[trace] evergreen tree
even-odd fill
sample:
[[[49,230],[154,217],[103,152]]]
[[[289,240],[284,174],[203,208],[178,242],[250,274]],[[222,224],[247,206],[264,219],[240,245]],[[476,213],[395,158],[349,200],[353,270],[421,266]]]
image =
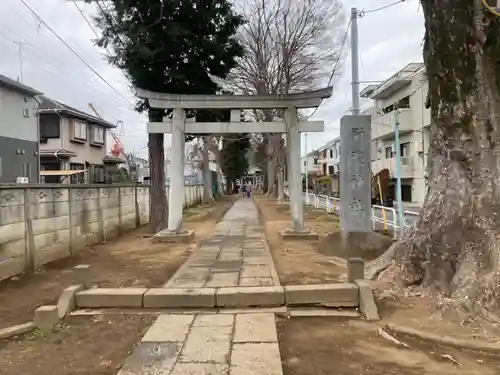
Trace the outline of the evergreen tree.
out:
[[[96,42],[103,47],[111,47],[114,54],[109,57],[110,62],[124,71],[133,86],[153,91],[183,94],[216,94],[219,90],[218,86],[210,76],[224,78],[236,64],[235,59],[243,55],[243,49],[234,37],[239,26],[243,24],[243,19],[232,11],[231,3],[226,0],[205,1],[201,0],[112,0],[100,7],[103,13],[95,20],[104,35]],[[151,200],[150,209],[152,230],[159,231],[166,226],[167,208],[164,183],[164,134],[149,134],[149,150],[151,181]],[[162,110],[149,109],[147,101],[138,101],[137,106],[138,111],[148,110],[149,121],[161,121],[165,114]]]
[[[232,185],[239,179],[245,176],[248,170],[249,164],[247,158],[247,152],[250,148],[250,136],[247,134],[235,134],[223,139],[222,160],[222,170],[227,180],[226,189],[228,194],[232,193],[230,190]]]

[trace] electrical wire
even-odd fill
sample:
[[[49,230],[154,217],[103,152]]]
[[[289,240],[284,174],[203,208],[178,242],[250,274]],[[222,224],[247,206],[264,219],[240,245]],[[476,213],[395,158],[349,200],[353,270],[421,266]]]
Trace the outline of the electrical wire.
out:
[[[350,19],[344,34],[342,43],[338,54],[331,74],[330,75],[327,87],[330,87],[331,83],[336,72],[344,49],[346,45],[352,20],[353,19]],[[320,103],[316,108],[315,108],[311,115],[310,115],[306,118],[309,119],[316,113],[320,106],[323,101],[322,99]]]
[[[363,16],[363,15],[376,12],[381,11],[407,1],[408,0],[399,0],[394,2],[393,2],[377,8],[375,8],[368,10],[361,10],[361,16]]]
[[[78,5],[75,0],[72,1],[72,2],[86,22],[89,27],[93,32],[97,39],[98,38],[99,40],[99,36],[97,32],[91,23]]]
[[[25,0],[19,0],[33,15],[39,21],[54,35],[89,69],[101,80],[131,106],[135,107],[133,103],[132,103],[121,93],[114,87],[100,74],[70,45],[56,32],[36,13]]]

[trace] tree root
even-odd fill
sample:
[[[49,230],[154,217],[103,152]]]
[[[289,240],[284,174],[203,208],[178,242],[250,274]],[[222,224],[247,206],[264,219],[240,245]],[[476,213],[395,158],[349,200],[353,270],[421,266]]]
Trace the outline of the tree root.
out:
[[[405,348],[409,348],[411,347],[407,344],[403,342],[398,340],[388,333],[382,328],[379,328],[378,331],[379,335],[386,340],[387,340],[394,344],[405,347]]]
[[[368,280],[373,280],[377,279],[380,274],[394,263],[396,252],[396,247],[397,243],[395,243],[383,254],[378,258],[371,262],[365,266],[365,278],[370,279]]]
[[[436,335],[407,327],[390,324],[387,324],[386,329],[396,334],[400,334],[410,336],[425,341],[445,346],[461,349],[484,352],[494,354],[500,354],[500,345],[486,342],[480,342],[476,340],[468,341],[447,336],[440,335]]]

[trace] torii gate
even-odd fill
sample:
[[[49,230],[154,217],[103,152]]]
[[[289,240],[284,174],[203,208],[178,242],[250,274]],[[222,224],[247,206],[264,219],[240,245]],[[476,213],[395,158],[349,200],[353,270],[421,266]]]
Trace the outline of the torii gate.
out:
[[[151,108],[169,109],[173,110],[172,120],[167,119],[162,122],[150,122],[147,126],[147,133],[157,133],[172,134],[172,154],[170,167],[172,171],[170,176],[168,229],[161,232],[161,236],[191,236],[193,233],[181,232],[184,196],[184,158],[185,134],[255,133],[287,133],[287,140],[288,174],[292,227],[282,235],[303,237],[314,234],[304,226],[301,168],[301,132],[324,132],[324,121],[298,121],[297,109],[317,108],[323,99],[329,98],[332,94],[332,87],[319,90],[282,95],[193,95],[158,93],[136,88],[137,95],[143,99],[147,99]],[[285,116],[285,121],[260,122],[241,122],[240,118],[241,110],[248,109],[277,109],[284,110]],[[196,122],[186,118],[185,110],[210,110],[221,109],[230,110],[231,115],[230,122]]]

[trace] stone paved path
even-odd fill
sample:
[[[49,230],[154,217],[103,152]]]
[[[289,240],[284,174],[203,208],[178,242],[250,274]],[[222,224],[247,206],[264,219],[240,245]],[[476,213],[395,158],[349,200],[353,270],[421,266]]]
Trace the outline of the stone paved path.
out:
[[[283,375],[282,369],[274,313],[246,313],[188,314],[162,314],[149,329],[117,375]],[[200,247],[165,285],[166,288],[221,287],[234,287],[279,286],[279,281],[275,267],[265,241],[263,228],[259,221],[257,209],[253,201],[246,199],[239,199],[216,226],[213,236]]]
[[[254,202],[248,199],[240,199],[230,208],[222,220],[216,225],[213,236],[200,247],[172,277],[165,286],[175,288],[192,287],[278,286],[279,281],[273,261],[265,242],[263,227],[259,221],[258,212]]]
[[[151,326],[117,375],[282,375],[282,370],[276,330],[274,314],[267,313],[234,314],[161,315],[155,323]]]

